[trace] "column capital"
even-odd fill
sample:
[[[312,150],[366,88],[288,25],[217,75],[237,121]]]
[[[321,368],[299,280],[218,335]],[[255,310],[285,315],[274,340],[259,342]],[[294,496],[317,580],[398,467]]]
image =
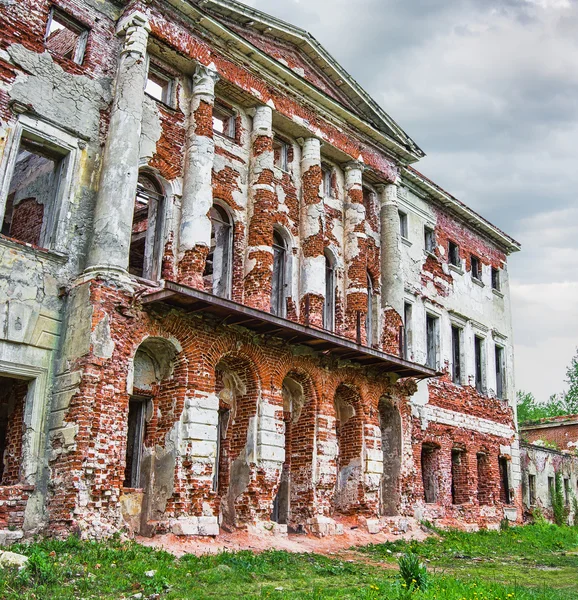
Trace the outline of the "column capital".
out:
[[[375,186],[376,191],[379,195],[381,205],[389,204],[393,204],[397,205],[397,191],[399,187],[401,182],[398,177],[395,182],[385,183],[381,183]]]
[[[365,166],[363,162],[354,160],[352,160],[344,165],[344,169],[347,173],[347,171],[358,170],[362,172],[362,174],[365,169]]]
[[[134,53],[143,56],[146,54],[148,40],[148,36],[151,30],[147,16],[143,13],[139,11],[135,11],[125,16],[120,19],[117,28],[117,34],[125,36],[122,53]]]
[[[207,92],[214,93],[214,87],[219,79],[219,75],[213,64],[208,66],[198,63],[193,76],[193,92],[194,94]]]

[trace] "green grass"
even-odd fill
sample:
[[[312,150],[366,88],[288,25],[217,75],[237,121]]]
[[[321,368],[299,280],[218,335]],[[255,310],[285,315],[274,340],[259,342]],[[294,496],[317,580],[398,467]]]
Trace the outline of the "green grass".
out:
[[[247,551],[200,557],[188,555],[178,559],[166,552],[115,539],[105,543],[81,542],[74,538],[64,541],[45,540],[31,545],[15,545],[10,549],[30,556],[29,566],[21,572],[12,569],[0,570],[0,599],[11,600],[123,599],[142,593],[142,599],[175,600],[225,598],[231,600],[242,598],[299,599],[414,600],[569,600],[578,598],[578,530],[547,525],[508,529],[502,532],[459,533],[454,531],[444,532],[421,543],[401,541],[351,550],[346,555],[348,560],[337,557],[269,551],[257,555]],[[408,590],[394,568],[399,554],[412,550],[428,565],[430,585],[423,591]],[[146,571],[155,571],[154,576],[147,576]]]

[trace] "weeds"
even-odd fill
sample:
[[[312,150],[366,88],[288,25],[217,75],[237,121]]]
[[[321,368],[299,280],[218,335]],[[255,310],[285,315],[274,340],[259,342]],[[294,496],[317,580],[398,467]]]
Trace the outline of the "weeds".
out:
[[[414,589],[425,590],[428,586],[428,579],[427,568],[420,560],[418,556],[412,552],[407,552],[400,557],[398,561],[400,575],[408,588],[409,589]]]

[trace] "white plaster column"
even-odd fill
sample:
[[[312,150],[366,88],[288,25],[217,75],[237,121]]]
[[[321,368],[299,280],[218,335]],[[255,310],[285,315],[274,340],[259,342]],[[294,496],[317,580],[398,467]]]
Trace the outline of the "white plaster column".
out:
[[[321,155],[321,143],[319,139],[311,137],[304,139],[303,144],[301,166],[302,188],[301,217],[301,248],[302,252],[300,306],[301,319],[311,325],[323,327],[323,312],[325,293],[324,223],[324,212],[322,182]]]
[[[117,74],[109,128],[103,155],[99,189],[95,209],[92,240],[87,261],[87,271],[114,271],[127,272],[135,196],[137,187],[139,160],[139,149],[146,74],[146,49],[150,29],[146,16],[139,12],[135,12],[122,19],[117,32],[124,37]]]
[[[202,278],[204,263],[210,247],[211,231],[211,222],[208,213],[213,203],[212,180],[212,171],[214,160],[214,143],[212,127],[212,116],[215,97],[215,85],[218,80],[218,75],[213,67],[198,65],[193,78],[193,87],[190,111],[190,120],[187,132],[181,213],[179,245],[180,272],[183,282],[196,287],[202,287]]]

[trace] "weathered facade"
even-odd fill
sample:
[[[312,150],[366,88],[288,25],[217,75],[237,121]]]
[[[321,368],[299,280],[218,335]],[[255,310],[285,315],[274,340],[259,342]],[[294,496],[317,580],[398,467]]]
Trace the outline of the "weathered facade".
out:
[[[0,194],[0,441],[3,458],[0,486],[0,531],[6,540],[31,531],[101,537],[125,528],[136,532],[217,535],[220,527],[336,534],[353,518],[372,532],[421,519],[473,528],[521,518],[519,446],[515,430],[512,342],[506,258],[519,244],[410,167],[424,153],[306,32],[229,0],[149,0],[145,2],[78,0],[4,2],[0,17]]]

